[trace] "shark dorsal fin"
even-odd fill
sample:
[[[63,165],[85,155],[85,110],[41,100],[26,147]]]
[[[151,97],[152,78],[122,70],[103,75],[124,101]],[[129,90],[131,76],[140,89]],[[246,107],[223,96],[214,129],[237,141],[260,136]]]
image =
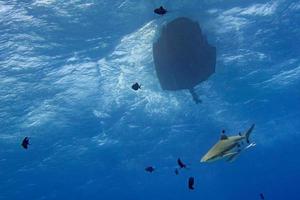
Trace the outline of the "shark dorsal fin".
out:
[[[220,137],[220,140],[224,140],[228,139],[227,135],[225,135],[225,130],[222,130]]]
[[[221,134],[220,139],[220,140],[224,140],[228,139],[227,135],[223,134]]]

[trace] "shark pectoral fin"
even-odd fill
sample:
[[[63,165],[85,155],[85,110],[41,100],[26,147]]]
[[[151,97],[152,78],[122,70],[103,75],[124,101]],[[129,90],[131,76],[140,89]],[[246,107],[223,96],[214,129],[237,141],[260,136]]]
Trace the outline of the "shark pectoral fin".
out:
[[[235,155],[239,153],[240,152],[230,152],[225,154],[221,157],[226,157]]]
[[[232,162],[236,159],[239,154],[239,152],[235,152],[235,153],[229,156],[228,157],[226,161],[228,162]]]

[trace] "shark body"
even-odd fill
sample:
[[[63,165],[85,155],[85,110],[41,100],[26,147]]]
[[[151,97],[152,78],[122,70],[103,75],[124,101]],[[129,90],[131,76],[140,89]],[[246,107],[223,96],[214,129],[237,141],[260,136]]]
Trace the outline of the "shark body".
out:
[[[250,143],[249,138],[249,137],[255,126],[254,124],[243,134],[239,133],[238,135],[229,137],[224,134],[222,134],[218,142],[202,157],[200,162],[210,162],[221,159],[227,159],[227,161],[231,162],[235,160],[237,156],[241,153],[241,151],[249,148],[250,147],[255,146],[255,143]],[[246,146],[244,145],[247,144]]]

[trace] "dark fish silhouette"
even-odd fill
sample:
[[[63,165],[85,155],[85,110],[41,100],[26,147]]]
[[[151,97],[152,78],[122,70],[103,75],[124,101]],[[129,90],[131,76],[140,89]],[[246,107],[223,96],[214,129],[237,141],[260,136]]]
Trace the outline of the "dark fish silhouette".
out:
[[[264,197],[264,194],[262,193],[260,193],[260,197],[262,200],[266,199]]]
[[[188,181],[188,187],[190,190],[194,190],[194,177],[190,177]]]
[[[179,174],[179,170],[176,168],[174,172],[175,172],[176,176],[177,175]]]
[[[159,6],[161,7],[154,9],[154,13],[159,15],[163,15],[167,13],[167,11],[164,7],[163,9],[163,6]]]
[[[177,162],[180,168],[186,168],[186,165],[182,162],[180,158],[178,158]]]
[[[25,137],[22,142],[22,144],[21,144],[24,149],[28,149],[29,142],[29,138],[27,137]]]
[[[141,85],[137,84],[139,83],[135,83],[132,85],[132,89],[136,91],[139,89],[141,89]]]
[[[150,172],[148,173],[152,173],[155,169],[151,166],[149,166],[145,168],[145,171]]]

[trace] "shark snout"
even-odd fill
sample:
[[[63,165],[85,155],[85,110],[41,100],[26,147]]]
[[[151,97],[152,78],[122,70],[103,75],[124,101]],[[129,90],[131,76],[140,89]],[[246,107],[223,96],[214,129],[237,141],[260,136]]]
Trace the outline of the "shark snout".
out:
[[[201,158],[200,162],[203,162],[201,163],[206,162],[207,162],[208,158],[207,160],[206,156],[205,156]]]

